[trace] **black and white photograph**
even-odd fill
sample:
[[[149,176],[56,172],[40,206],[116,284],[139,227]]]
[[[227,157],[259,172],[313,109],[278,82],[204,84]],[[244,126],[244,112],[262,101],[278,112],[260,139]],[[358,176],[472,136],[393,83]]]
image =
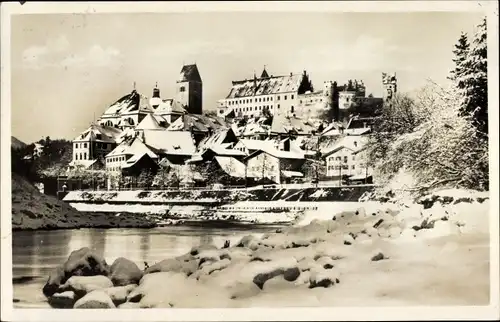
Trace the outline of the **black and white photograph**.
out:
[[[494,1],[323,1],[271,2],[79,2],[2,2],[2,102],[1,106],[2,216],[2,320],[64,321],[105,320],[234,320],[355,319],[390,320],[394,309],[399,319],[430,319],[442,307],[449,309],[433,317],[499,319],[498,274],[498,3]],[[264,314],[266,309],[280,309],[276,315]]]

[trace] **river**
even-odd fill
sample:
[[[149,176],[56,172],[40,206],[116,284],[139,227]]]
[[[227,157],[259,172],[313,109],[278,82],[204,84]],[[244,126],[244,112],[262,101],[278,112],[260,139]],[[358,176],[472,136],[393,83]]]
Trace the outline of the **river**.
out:
[[[184,254],[194,246],[206,243],[213,243],[221,248],[226,240],[230,240],[231,246],[245,235],[252,234],[262,234],[272,231],[277,228],[272,226],[229,228],[216,228],[177,226],[149,229],[89,229],[42,231],[17,231],[13,233],[13,289],[14,307],[23,308],[35,307],[40,309],[49,307],[46,299],[42,293],[42,288],[52,270],[66,260],[71,252],[82,247],[89,247],[104,257],[110,266],[117,257],[125,257],[137,263],[140,268],[144,268],[144,261],[150,265],[167,258]]]

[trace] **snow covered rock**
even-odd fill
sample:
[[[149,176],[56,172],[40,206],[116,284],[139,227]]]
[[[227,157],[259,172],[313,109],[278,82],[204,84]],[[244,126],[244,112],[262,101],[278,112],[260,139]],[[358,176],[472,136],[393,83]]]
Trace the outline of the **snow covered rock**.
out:
[[[143,273],[135,263],[125,258],[121,257],[116,259],[113,263],[110,268],[110,274],[109,276],[115,287],[116,286],[123,286],[131,284],[138,284],[143,275]]]
[[[65,284],[61,285],[59,289],[60,292],[73,291],[78,297],[82,297],[82,296],[95,290],[99,290],[107,288],[113,287],[113,283],[108,277],[101,275],[94,276],[73,276],[68,279]]]
[[[112,308],[116,308],[116,307],[111,299],[108,294],[107,294],[101,290],[96,290],[87,294],[76,302],[73,307],[76,309],[95,309]]]
[[[128,284],[130,285],[121,286],[117,286],[109,288],[104,289],[100,290],[105,293],[110,297],[114,304],[118,306],[119,305],[126,302],[127,298],[131,291],[135,289],[138,286],[135,284]]]
[[[52,308],[72,308],[77,298],[74,292],[72,291],[67,291],[60,293],[56,293],[48,298],[48,302]]]

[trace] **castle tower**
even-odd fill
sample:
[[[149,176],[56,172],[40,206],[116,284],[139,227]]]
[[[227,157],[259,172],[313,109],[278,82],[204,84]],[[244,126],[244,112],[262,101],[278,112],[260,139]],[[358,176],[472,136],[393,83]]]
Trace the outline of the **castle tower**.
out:
[[[326,106],[331,112],[330,111],[330,116],[332,121],[338,121],[340,112],[339,109],[339,92],[337,84],[337,82],[327,81],[325,81],[324,84],[323,94],[325,98],[327,106]]]
[[[382,73],[383,94],[383,98],[385,102],[392,99],[396,93],[397,91],[397,82],[396,73],[391,74],[387,73]]]
[[[202,81],[196,63],[191,65],[185,65],[182,67],[179,79],[177,81],[177,90],[176,97],[179,102],[185,106],[188,113],[193,114],[202,114]]]

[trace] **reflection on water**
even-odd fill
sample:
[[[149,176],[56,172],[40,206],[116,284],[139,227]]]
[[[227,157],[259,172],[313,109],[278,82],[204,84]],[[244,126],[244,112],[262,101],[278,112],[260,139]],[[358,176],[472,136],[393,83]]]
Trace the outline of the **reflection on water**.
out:
[[[46,306],[46,301],[41,290],[51,270],[64,262],[72,251],[87,246],[106,259],[107,263],[111,265],[114,260],[119,257],[124,257],[134,261],[142,270],[145,261],[150,265],[167,258],[177,256],[185,253],[193,247],[201,244],[212,243],[219,247],[223,247],[225,240],[230,240],[231,246],[246,234],[261,234],[275,229],[275,227],[264,227],[257,229],[247,230],[226,228],[222,229],[195,227],[182,227],[178,226],[149,229],[90,229],[46,231],[21,231],[13,233],[13,266],[14,298],[19,299],[19,303],[15,303],[16,307]]]

